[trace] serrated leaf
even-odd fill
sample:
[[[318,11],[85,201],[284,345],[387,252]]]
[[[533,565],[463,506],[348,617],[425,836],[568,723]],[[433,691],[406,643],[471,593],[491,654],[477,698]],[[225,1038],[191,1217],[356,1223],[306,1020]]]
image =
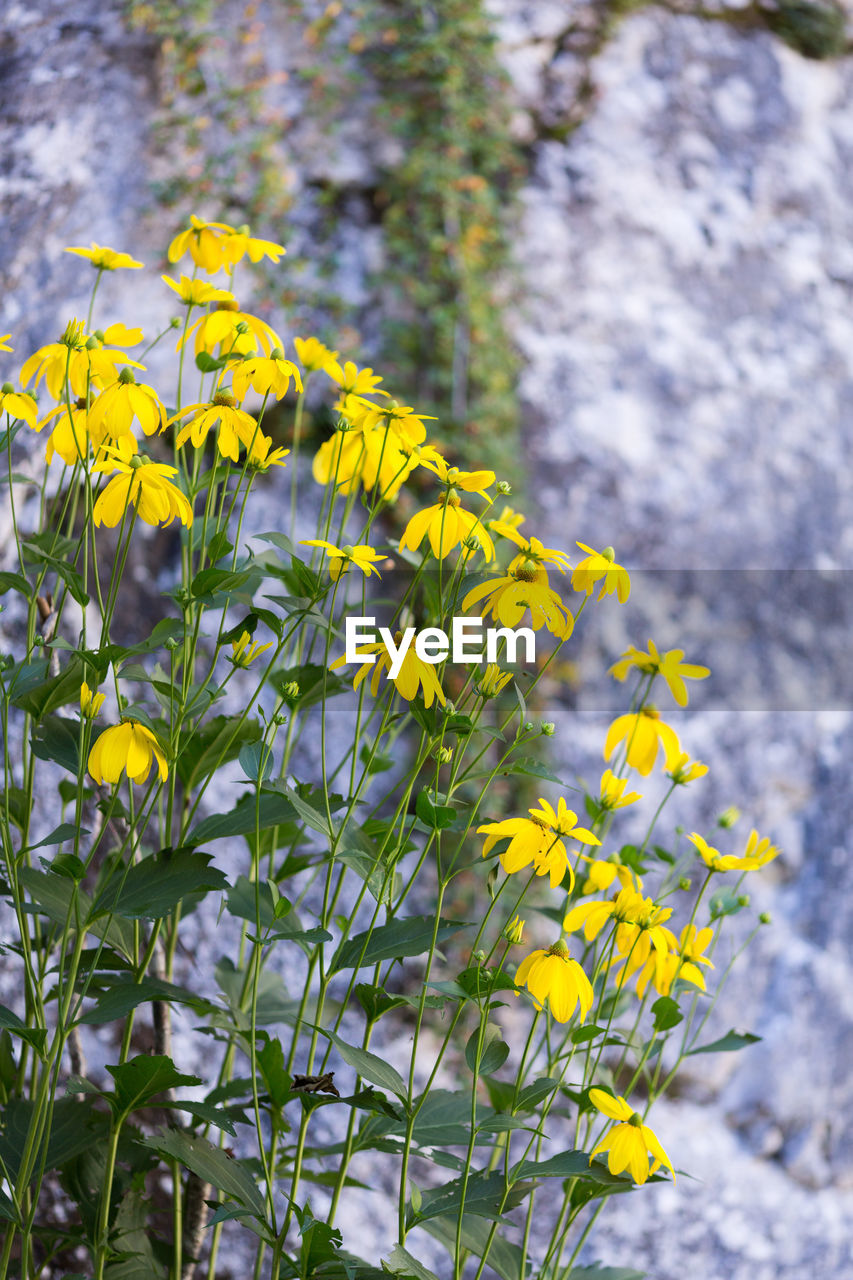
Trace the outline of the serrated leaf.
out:
[[[79,1022],[88,1025],[102,1025],[122,1018],[133,1009],[142,1004],[154,1001],[185,1004],[195,1008],[198,1013],[213,1011],[217,1006],[185,988],[158,978],[145,977],[138,983],[129,977],[118,981],[97,996],[95,1005],[79,1018]]]
[[[106,1069],[113,1078],[115,1086],[114,1095],[106,1095],[117,1114],[126,1115],[138,1108],[144,1106],[153,1098],[165,1091],[180,1085],[195,1085],[203,1083],[199,1077],[181,1074],[168,1056],[141,1054],[121,1064],[106,1065]]]
[[[115,883],[108,884],[93,904],[92,918],[111,913],[123,919],[157,919],[171,914],[179,902],[188,895],[227,888],[227,879],[223,872],[210,865],[213,856],[188,848],[167,849],[130,867],[122,883],[119,872],[114,877]]]
[[[448,827],[456,817],[457,812],[454,808],[436,803],[431,797],[427,790],[422,790],[418,795],[416,802],[416,814],[427,827],[433,830],[442,830]]]
[[[254,1178],[239,1160],[228,1156],[223,1150],[214,1146],[204,1138],[190,1135],[178,1130],[168,1130],[141,1140],[144,1145],[176,1160],[181,1164],[252,1212],[259,1220],[264,1221],[264,1202]]]
[[[524,1178],[559,1178],[590,1177],[590,1162],[588,1153],[578,1150],[568,1150],[542,1161],[524,1160],[514,1167],[512,1174],[513,1179]]]
[[[46,715],[33,727],[31,742],[33,754],[40,759],[57,763],[76,776],[80,770],[78,725],[55,715]]]
[[[661,996],[651,1005],[654,1016],[654,1030],[659,1031],[671,1030],[683,1020],[683,1015],[676,1001],[670,997]]]
[[[469,1176],[465,1188],[464,1208],[466,1213],[498,1222],[504,1221],[504,1214],[521,1203],[531,1190],[531,1183],[517,1183],[507,1192],[503,1173],[478,1171]],[[431,1218],[449,1216],[456,1217],[462,1204],[463,1178],[458,1178],[439,1187],[423,1192],[422,1202],[419,1213],[408,1215],[412,1226]]]
[[[422,1264],[402,1246],[397,1243],[387,1259],[382,1259],[382,1268],[389,1273],[401,1277],[405,1280],[438,1280],[434,1273]]]
[[[44,1043],[47,1036],[47,1030],[29,1027],[11,1010],[0,1004],[0,1027],[19,1037],[31,1045],[40,1057],[43,1056]]]
[[[232,810],[222,813],[211,815],[197,824],[188,837],[188,842],[197,845],[232,836],[253,834],[256,829],[255,795],[247,792]],[[265,790],[261,792],[257,823],[261,831],[294,820],[295,810],[290,798],[281,793]]]

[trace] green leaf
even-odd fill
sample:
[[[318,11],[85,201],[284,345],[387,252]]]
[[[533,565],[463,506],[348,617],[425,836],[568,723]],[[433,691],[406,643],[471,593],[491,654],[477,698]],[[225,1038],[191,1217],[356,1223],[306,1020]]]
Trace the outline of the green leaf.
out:
[[[75,824],[67,823],[63,823],[58,826],[47,836],[35,844],[28,847],[30,852],[40,848],[60,844],[68,840],[73,839],[79,829],[82,835],[87,835],[89,830],[80,830]]]
[[[233,571],[217,568],[207,568],[196,574],[189,588],[194,598],[208,597],[212,598],[217,593],[228,594],[241,588],[253,577],[258,578],[258,574],[251,570]]]
[[[210,865],[213,856],[183,847],[176,850],[166,849],[130,867],[122,884],[116,875],[114,883],[108,884],[95,901],[92,917],[111,913],[123,919],[157,919],[169,915],[183,898],[191,894],[227,888],[227,879],[223,872]]]
[[[503,1238],[499,1232],[494,1235],[489,1248],[487,1264],[502,1280],[525,1280],[524,1256],[520,1247]],[[467,1213],[462,1216],[461,1238],[463,1247],[479,1259],[483,1257],[487,1249],[490,1226],[484,1219],[471,1216]],[[441,1218],[434,1218],[419,1224],[426,1231],[445,1246],[454,1260],[456,1255],[456,1225],[454,1221]]]
[[[432,942],[435,925],[435,918],[427,915],[397,919],[360,934],[342,943],[331,963],[329,972],[334,973],[346,969],[372,965],[385,960],[423,955],[428,951]],[[436,944],[440,946],[442,942],[460,930],[471,927],[469,922],[440,920],[436,934]]]
[[[568,1274],[567,1280],[643,1280],[647,1273],[630,1268],[603,1266],[597,1263],[587,1266],[573,1268]]]
[[[503,1041],[500,1028],[495,1023],[487,1023],[481,1035],[479,1028],[474,1031],[468,1040],[465,1051],[466,1061],[471,1071],[486,1075],[492,1074],[501,1067],[509,1055],[509,1045]],[[477,1062],[478,1050],[480,1054],[479,1067]]]
[[[225,1111],[208,1103],[191,1100],[179,1100],[169,1104],[169,1108],[190,1114],[205,1124],[211,1124],[232,1136],[236,1136],[236,1128],[234,1123]]]
[[[427,827],[433,830],[442,830],[449,826],[456,817],[457,812],[454,808],[435,803],[430,796],[429,792],[425,789],[418,794],[416,805],[416,814]]]
[[[712,895],[710,902],[710,917],[711,921],[740,912],[748,905],[748,901],[744,895],[729,887],[725,887]]]
[[[505,1196],[505,1181],[503,1173],[478,1171],[468,1177],[464,1203],[465,1212],[473,1216],[486,1218],[492,1221],[503,1222],[505,1213],[517,1206],[530,1193],[531,1183],[516,1183]],[[423,1192],[421,1206],[417,1215],[410,1212],[408,1218],[412,1226],[430,1218],[451,1216],[457,1218],[462,1201],[463,1178],[458,1178],[442,1186]]]
[[[279,1039],[266,1035],[265,1043],[255,1056],[273,1106],[281,1107],[291,1098],[291,1079],[285,1068],[285,1061],[283,1047]]]
[[[54,715],[46,715],[33,728],[31,740],[32,751],[37,758],[57,763],[70,772],[77,775],[80,769],[79,748],[79,726],[73,722]]]
[[[0,595],[4,594],[10,590],[18,591],[25,598],[29,600],[31,593],[31,588],[27,578],[21,575],[6,571],[0,572]]]
[[[213,1011],[217,1006],[185,988],[155,977],[145,977],[138,983],[128,976],[118,980],[97,996],[95,1005],[79,1018],[79,1022],[88,1025],[102,1025],[122,1018],[133,1009],[142,1004],[154,1001],[189,1005],[200,1013]]]
[[[185,786],[189,787],[197,776],[205,778],[218,767],[238,758],[239,752],[245,744],[257,741],[262,735],[262,729],[258,721],[240,716],[228,717],[221,715],[213,718],[203,724],[180,750],[176,763],[178,774]]]
[[[706,1045],[689,1050],[685,1056],[689,1056],[704,1053],[735,1051],[759,1041],[763,1038],[753,1033],[738,1033],[733,1029],[724,1036]]]
[[[28,712],[36,720],[60,707],[73,703],[79,706],[81,685],[86,676],[86,671],[82,662],[75,657],[59,675],[43,680],[33,689],[15,700],[17,706]]]
[[[48,1170],[60,1167],[92,1145],[95,1126],[104,1124],[106,1117],[99,1117],[88,1109],[82,1110],[77,1099],[68,1097],[56,1099],[52,1113],[45,1165]],[[16,1178],[32,1120],[33,1102],[28,1099],[16,1098],[0,1111],[0,1157],[11,1174]],[[37,1159],[33,1175],[37,1173],[40,1164]]]
[[[405,1100],[407,1096],[407,1089],[402,1078],[395,1068],[377,1055],[366,1050],[349,1045],[333,1032],[320,1029],[322,1034],[334,1044],[344,1061],[356,1070],[359,1076]]]
[[[205,351],[199,351],[195,357],[195,362],[197,369],[203,373],[211,372],[223,368],[226,362],[224,357],[215,358],[209,353]]]
[[[69,912],[71,900],[68,883],[63,877],[55,876],[31,867],[22,867],[19,872],[19,879],[38,908],[52,921],[64,927],[69,918],[74,923],[74,911]],[[132,927],[128,922],[118,919],[90,923],[91,899],[78,885],[73,891],[77,898],[79,918],[83,921],[84,927],[98,937],[103,937],[114,948],[131,960],[135,957],[134,941]],[[25,910],[33,910],[25,905]]]
[[[359,850],[345,849],[336,852],[335,857],[353,870],[367,886],[369,891],[376,902],[391,904],[399,890],[400,878],[399,873],[390,870],[382,857]]]
[[[164,1055],[149,1055],[141,1054],[121,1064],[105,1066],[115,1083],[115,1095],[106,1095],[117,1115],[126,1115],[134,1110],[144,1106],[153,1098],[161,1093],[178,1085],[195,1085],[203,1083],[200,1078],[179,1073],[171,1059]]]
[[[655,1031],[667,1031],[678,1025],[683,1019],[683,1015],[676,1001],[670,997],[661,996],[652,1005],[652,1011],[655,1015],[654,1026]]]
[[[224,1150],[214,1146],[202,1137],[189,1135],[173,1128],[142,1140],[144,1145],[178,1161],[182,1165],[251,1211],[262,1222],[265,1216],[264,1201],[254,1178],[240,1161],[227,1155]]]
[[[524,1178],[559,1178],[590,1177],[590,1162],[588,1153],[578,1150],[568,1150],[542,1161],[524,1160],[514,1167],[512,1173],[513,1179]]]
[[[276,670],[270,675],[270,682],[277,693],[282,694],[286,686],[295,683],[299,689],[299,694],[295,699],[287,696],[288,704],[293,708],[302,710],[349,689],[349,685],[343,679],[320,664],[309,663],[302,666]]]
[[[193,829],[188,838],[188,843],[198,845],[217,839],[238,835],[252,835],[256,829],[256,802],[254,793],[246,793],[233,809],[225,813],[215,814],[204,819]],[[260,797],[258,825],[261,831],[287,822],[294,818],[295,810],[290,798],[278,792],[263,790]]]
[[[29,1027],[11,1010],[0,1004],[0,1027],[16,1035],[31,1045],[40,1057],[43,1057],[43,1049],[47,1034],[47,1029],[37,1029]]]
[[[71,566],[71,558],[76,550],[76,544],[68,539],[56,539],[54,534],[48,534],[50,542],[44,543],[44,535],[37,534],[22,542],[25,559],[33,560],[47,564],[63,581],[72,597],[83,608],[89,603],[89,597],[84,590],[82,575]],[[66,555],[67,559],[58,558],[57,554],[53,554],[46,548],[54,543],[54,550],[59,556]]]
[[[434,1273],[424,1266],[402,1246],[397,1244],[387,1259],[382,1259],[382,1268],[390,1274],[402,1277],[406,1280],[438,1280]]]

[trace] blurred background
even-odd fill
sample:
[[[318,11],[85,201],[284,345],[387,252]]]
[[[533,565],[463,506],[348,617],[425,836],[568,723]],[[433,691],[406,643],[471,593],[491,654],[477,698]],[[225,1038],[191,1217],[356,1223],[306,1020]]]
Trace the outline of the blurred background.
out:
[[[758,1045],[688,1073],[654,1125],[678,1166],[696,1176],[612,1203],[586,1257],[637,1267],[658,1280],[848,1280],[853,1274],[853,865],[850,853],[851,680],[848,575],[853,559],[850,463],[853,395],[853,19],[836,0],[643,4],[641,0],[404,0],[321,4],[292,0],[252,4],[194,0],[7,0],[0,37],[0,332],[13,331],[14,361],[59,335],[71,314],[83,314],[92,277],[63,247],[98,241],[167,269],[163,249],[191,212],[240,224],[289,247],[284,266],[251,280],[252,307],[288,335],[314,333],[348,357],[376,366],[398,398],[436,416],[452,451],[512,482],[529,531],[555,547],[614,544],[619,562],[639,572],[629,610],[604,605],[585,628],[570,680],[549,685],[556,773],[597,779],[611,693],[601,673],[629,643],[681,647],[715,673],[689,710],[666,717],[712,772],[687,793],[676,819],[704,831],[730,803],[743,809],[738,844],[754,824],[784,851],[750,886],[754,908],[774,916],[726,1000],[730,1022],[763,1037]],[[119,303],[128,278],[105,278],[98,299],[102,323],[123,319],[157,333],[171,312],[155,270],[133,280],[134,316]],[[153,541],[147,566],[151,595],[169,543]]]

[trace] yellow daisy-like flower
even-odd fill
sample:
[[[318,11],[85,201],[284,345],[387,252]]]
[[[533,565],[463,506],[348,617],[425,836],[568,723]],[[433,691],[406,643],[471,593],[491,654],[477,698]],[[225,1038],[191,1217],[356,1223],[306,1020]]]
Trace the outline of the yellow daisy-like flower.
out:
[[[231,267],[235,266],[244,256],[248,256],[251,262],[256,264],[266,257],[276,265],[286,252],[285,247],[269,240],[251,236],[249,227],[245,225],[227,234],[222,247],[225,261]]]
[[[286,459],[290,455],[290,450],[283,447],[277,447],[271,450],[272,439],[258,430],[250,446],[248,452],[248,462],[249,466],[260,472],[266,472],[273,466],[287,466]]]
[[[66,404],[60,404],[46,414],[44,418],[36,424],[36,430],[40,431],[52,420],[57,419],[46,444],[45,459],[48,465],[52,464],[53,457],[57,453],[67,465],[72,466],[77,462],[85,459],[88,453],[89,437],[87,423],[86,400],[82,398],[72,404],[70,415]]]
[[[698,965],[714,968],[712,962],[703,954],[713,938],[713,929],[709,927],[698,929],[695,924],[685,925],[677,942],[672,937],[672,949],[662,955],[656,951],[648,957],[642,967],[630,959],[617,979],[617,985],[622,985],[640,967],[636,990],[642,1000],[650,980],[660,995],[669,995],[676,977],[705,991],[706,987],[704,975]]]
[[[599,1153],[608,1152],[608,1170],[615,1175],[620,1175],[627,1169],[634,1182],[644,1184],[650,1173],[655,1173],[661,1165],[666,1166],[675,1177],[674,1170],[668,1156],[653,1131],[643,1123],[642,1119],[620,1095],[616,1097],[598,1088],[592,1088],[589,1092],[590,1101],[602,1114],[618,1122],[615,1127],[609,1130],[594,1148],[590,1156],[590,1164]],[[650,1171],[648,1152],[654,1157]]]
[[[602,810],[613,811],[639,801],[642,797],[641,793],[635,792],[624,793],[628,780],[616,777],[610,769],[606,769],[601,776],[600,793],[597,803]]]
[[[483,673],[479,678],[475,687],[478,694],[483,698],[488,699],[496,697],[510,681],[513,677],[513,672],[505,672],[495,663],[490,663],[485,666]]]
[[[313,539],[301,541],[300,545],[323,548],[330,561],[328,568],[332,581],[336,581],[348,571],[351,564],[368,576],[372,574],[379,576],[376,564],[387,558],[366,544],[349,545],[339,548],[328,541]]]
[[[192,278],[182,273],[178,282],[164,274],[161,278],[167,286],[173,290],[184,305],[190,308],[205,305],[210,302],[233,300],[233,296],[229,291],[217,288],[210,282]]]
[[[89,412],[88,425],[90,433],[96,440],[130,435],[133,422],[137,419],[146,437],[166,428],[166,410],[154,388],[148,385],[137,383],[131,369],[122,369],[116,382],[104,390],[92,404]]]
[[[672,781],[678,785],[686,785],[692,781],[704,776],[708,773],[708,767],[699,761],[690,761],[689,753],[682,753],[669,772]]]
[[[323,371],[340,383],[343,377],[343,371],[337,361],[338,353],[329,349],[315,337],[302,338],[294,337],[294,346],[301,364],[306,373]]]
[[[442,560],[457,546],[461,546],[463,555],[467,559],[473,551],[465,544],[469,538],[476,538],[488,562],[494,558],[494,546],[488,533],[479,517],[461,507],[461,499],[452,487],[440,502],[414,515],[409,521],[400,539],[399,545],[401,549],[417,550],[426,535],[435,558]]]
[[[604,758],[609,759],[619,742],[626,741],[627,763],[644,776],[648,775],[654,766],[660,748],[664,750],[666,767],[672,770],[683,754],[681,746],[675,731],[661,720],[657,709],[649,705],[636,714],[627,714],[617,718],[609,727],[604,748]]]
[[[579,1006],[581,1022],[585,1020],[593,1003],[593,990],[588,978],[580,964],[571,958],[566,943],[560,940],[547,950],[536,950],[524,959],[516,972],[515,981],[518,987],[526,986],[539,1007],[543,1007],[546,1001],[553,1016],[560,1023],[567,1023]]]
[[[347,396],[353,395],[360,396],[375,394],[386,395],[384,391],[379,390],[379,385],[383,380],[381,376],[374,374],[372,368],[367,367],[360,370],[354,362],[346,361],[343,366],[333,359],[323,363],[322,367],[333,380],[341,387],[342,395]],[[294,339],[294,344],[305,368],[309,367],[304,358],[300,339]],[[321,344],[317,343],[317,348],[311,347],[310,356],[316,360],[317,350]],[[317,341],[309,338],[306,343],[306,359],[309,355],[307,344]],[[337,353],[329,353],[331,357]]]
[[[88,760],[88,772],[99,786],[105,783],[116,784],[124,771],[130,781],[141,783],[147,779],[152,763],[156,762],[160,780],[165,782],[168,772],[165,755],[155,735],[143,725],[133,720],[127,720],[102,732],[91,749]]]
[[[298,391],[303,391],[302,379],[297,366],[285,358],[281,347],[274,347],[268,356],[253,355],[227,367],[232,371],[232,381],[234,392],[238,399],[243,400],[250,386],[258,394],[272,393],[278,401],[287,393],[292,379]]]
[[[219,271],[228,260],[225,247],[227,238],[235,233],[235,229],[227,224],[216,222],[207,222],[191,214],[190,227],[176,235],[168,247],[167,255],[169,263],[177,263],[188,251],[194,263],[210,274]]]
[[[217,446],[221,456],[238,461],[240,444],[248,449],[260,439],[261,433],[256,419],[236,405],[234,396],[227,392],[217,392],[211,402],[187,406],[167,421],[171,425],[190,415],[195,415],[179,431],[176,437],[176,446],[181,447],[189,440],[196,449],[203,448],[210,430],[217,428]]]
[[[517,628],[525,614],[529,612],[529,624],[533,630],[539,630],[544,626],[559,639],[565,640],[572,634],[574,619],[557,594],[548,584],[547,572],[532,561],[524,560],[506,574],[480,584],[467,593],[462,602],[462,609],[466,612],[479,604],[484,617],[489,615],[504,627]]]
[[[117,377],[116,365],[142,369],[143,365],[127,356],[124,352],[103,346],[95,334],[86,340],[82,324],[75,320],[69,323],[61,340],[40,348],[26,360],[21,370],[21,384],[26,387],[35,374],[34,389],[43,378],[51,397],[57,401],[62,399],[67,368],[71,393],[75,398],[86,397],[90,381],[94,389],[115,382]],[[112,335],[114,328],[106,332]]]
[[[405,700],[412,701],[421,691],[427,709],[436,699],[443,707],[446,701],[434,665],[425,662],[418,658],[412,644],[405,654],[398,673],[393,679],[396,689]],[[365,662],[355,675],[353,686],[356,690],[370,673],[370,687],[373,697],[377,696],[382,673],[390,669],[391,659],[384,644],[380,643],[363,645],[359,649],[360,656],[372,653],[378,655],[373,663]],[[331,664],[330,669],[334,670],[346,662],[344,656]],[[403,634],[398,631],[395,635],[394,643],[399,646]]]
[[[584,544],[577,541],[577,546],[587,553],[586,558],[579,562],[572,573],[572,585],[575,590],[592,594],[597,583],[602,582],[599,600],[607,594],[615,593],[622,604],[628,599],[630,592],[630,578],[627,570],[615,562],[615,554],[612,547],[606,547],[601,553]]]
[[[125,440],[120,440],[115,448],[105,448],[104,452],[109,455],[106,460],[95,465],[94,470],[99,471],[115,470],[119,473],[110,480],[95,502],[93,516],[95,525],[116,526],[129,506],[135,506],[140,519],[151,525],[168,525],[177,516],[187,528],[193,523],[193,512],[187,497],[172,481],[172,477],[178,474],[177,468],[153,462],[137,454],[131,454]]]
[[[37,429],[37,405],[35,400],[31,395],[21,392],[16,392],[13,384],[5,381],[0,388],[0,411],[8,414],[14,419],[20,419],[27,423],[32,429]]]
[[[652,640],[648,640],[648,653],[631,646],[609,670],[616,680],[624,681],[632,667],[646,674],[660,675],[666,682],[676,702],[682,706],[687,706],[688,700],[685,679],[706,679],[710,674],[710,669],[706,667],[682,662],[684,651],[680,649],[672,649],[661,655]]]
[[[180,340],[176,349],[180,350],[194,334],[194,348],[196,356],[203,352],[211,355],[217,346],[221,346],[223,354],[254,354],[258,344],[266,356],[275,348],[283,349],[282,339],[272,327],[258,317],[240,310],[239,303],[231,297],[215,304],[214,309],[197,320]]]
[[[498,516],[488,521],[489,531],[496,535],[506,537],[515,542],[518,529],[525,520],[525,515],[506,504],[502,509]]]
[[[248,631],[243,631],[237,640],[232,641],[232,663],[242,668],[246,668],[262,653],[272,646],[272,641],[262,644],[257,642],[251,643],[252,637]]]
[[[116,251],[112,248],[101,246],[93,241],[90,248],[80,247],[67,247],[64,251],[88,259],[93,267],[100,270],[137,269],[142,268],[144,264],[134,259],[129,254]]]
[[[501,865],[508,874],[514,874],[533,863],[536,876],[549,875],[551,888],[556,888],[562,883],[568,869],[571,889],[574,884],[574,874],[568,863],[568,856],[563,840],[567,838],[575,839],[586,845],[600,845],[599,839],[588,830],[577,826],[575,813],[567,808],[565,799],[559,798],[557,811],[547,801],[539,799],[540,809],[529,809],[530,818],[513,818],[480,826],[476,832],[487,836],[483,849],[483,857],[487,856],[499,840],[510,837],[510,845],[500,856]]]
[[[771,844],[768,837],[760,840],[757,832],[754,828],[750,833],[745,850],[744,855],[725,855],[707,843],[704,838],[694,831],[687,838],[696,848],[708,868],[715,872],[723,872],[731,870],[742,871],[759,869],[777,857],[781,850]]]
[[[671,935],[662,923],[672,915],[672,909],[659,907],[649,898],[645,898],[632,887],[624,887],[611,900],[581,903],[572,908],[564,918],[563,927],[568,934],[582,929],[587,942],[593,941],[609,921],[616,925],[616,944],[621,954],[630,954],[644,964],[651,947],[664,955],[669,948]]]
[[[520,549],[518,554],[509,565],[509,572],[526,562],[532,562],[539,570],[549,565],[557,568],[563,574],[571,567],[567,553],[557,549],[544,547],[540,540],[534,537],[528,539],[521,536],[514,530],[507,529],[506,536],[517,545]]]
[[[616,860],[617,855],[613,855],[610,859],[595,859],[582,854],[581,859],[588,864],[587,877],[583,884],[580,893],[585,896],[607,890],[616,879],[621,887],[640,891],[642,887],[642,879],[625,866]]]
[[[81,685],[80,700],[81,713],[84,718],[89,719],[94,719],[98,714],[105,700],[105,694],[95,691],[94,693],[89,687],[87,682],[83,681]]]

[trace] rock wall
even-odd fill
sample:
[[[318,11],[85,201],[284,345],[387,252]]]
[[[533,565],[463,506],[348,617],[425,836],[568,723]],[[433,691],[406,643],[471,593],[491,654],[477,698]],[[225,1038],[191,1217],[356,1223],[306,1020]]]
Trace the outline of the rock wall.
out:
[[[629,13],[617,28],[586,0],[565,4],[491,0],[492,11],[516,99],[515,127],[530,160],[516,242],[522,305],[512,324],[523,358],[524,449],[531,473],[530,525],[551,545],[614,543],[622,562],[660,574],[627,615],[605,610],[591,641],[599,664],[627,642],[644,643],[650,618],[660,622],[659,644],[679,643],[682,624],[706,646],[687,655],[715,666],[712,652],[726,627],[733,649],[716,690],[684,728],[685,744],[713,767],[700,803],[709,822],[723,805],[735,802],[786,851],[753,892],[776,922],[761,934],[758,957],[734,987],[739,1023],[764,1036],[760,1045],[686,1081],[685,1096],[662,1109],[659,1133],[679,1166],[699,1177],[612,1205],[587,1255],[644,1269],[658,1280],[680,1280],[689,1270],[707,1280],[844,1280],[853,1273],[851,1086],[853,883],[848,762],[853,741],[849,699],[833,695],[847,649],[843,575],[853,556],[850,478],[853,324],[853,129],[850,60],[809,61],[752,22],[714,21],[665,8]],[[155,256],[165,239],[152,214],[147,182],[155,159],[149,124],[158,103],[157,47],[124,27],[121,4],[45,0],[6,8],[0,83],[0,240],[4,285],[0,330],[15,329],[18,351],[50,339],[85,301],[88,278],[62,248],[91,239]],[[341,227],[343,272],[362,306],[360,263],[379,260],[376,228],[364,225],[360,196],[373,143],[320,163],[308,117],[297,128],[291,171],[353,188],[352,221]],[[573,751],[562,767],[594,774],[602,721],[555,692],[555,715]],[[314,189],[296,176],[293,227],[307,243]],[[155,291],[137,296],[142,321],[153,330],[169,311]],[[810,680],[827,645],[833,655],[820,698],[809,701]],[[805,574],[782,605],[773,570]],[[697,569],[687,605],[672,572]],[[765,570],[759,585],[717,570]],[[778,675],[769,696],[760,675],[765,657]],[[105,319],[119,295],[104,282]],[[290,86],[289,110],[310,110]],[[758,683],[742,683],[747,656]]]

